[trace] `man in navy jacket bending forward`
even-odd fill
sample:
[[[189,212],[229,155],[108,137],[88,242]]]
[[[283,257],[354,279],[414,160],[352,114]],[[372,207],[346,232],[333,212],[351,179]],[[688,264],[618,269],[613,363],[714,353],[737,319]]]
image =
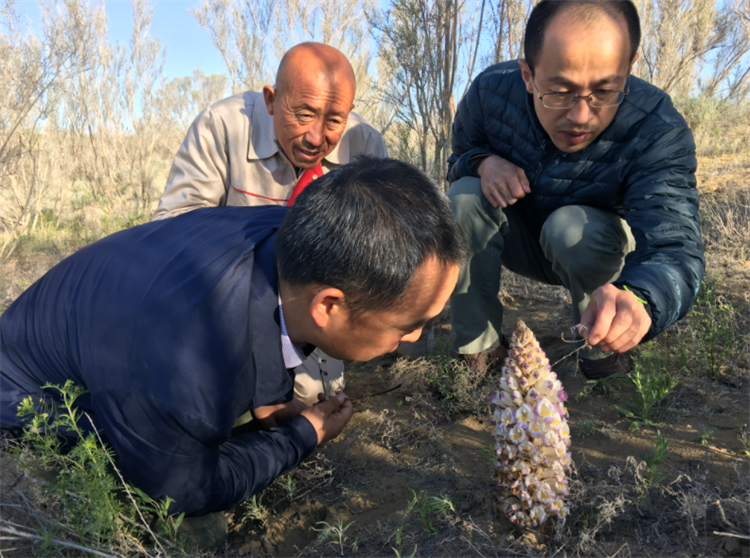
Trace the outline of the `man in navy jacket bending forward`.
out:
[[[298,465],[317,445],[337,436],[353,414],[352,405],[343,393],[319,395],[320,402],[308,408],[292,400],[294,369],[316,345],[335,358],[365,361],[395,349],[400,341],[416,341],[425,322],[439,314],[454,287],[465,247],[445,196],[422,174],[404,163],[364,157],[313,182],[290,209],[274,206],[209,208],[124,230],[86,247],[57,265],[15,301],[0,319],[0,424],[7,434],[24,426],[15,413],[24,397],[54,399],[54,393],[39,386],[72,380],[89,391],[76,402],[116,451],[118,466],[127,480],[156,499],[168,496],[175,500],[172,511],[192,516],[216,514],[231,509]],[[232,430],[236,420],[250,410],[259,429],[242,433]]]

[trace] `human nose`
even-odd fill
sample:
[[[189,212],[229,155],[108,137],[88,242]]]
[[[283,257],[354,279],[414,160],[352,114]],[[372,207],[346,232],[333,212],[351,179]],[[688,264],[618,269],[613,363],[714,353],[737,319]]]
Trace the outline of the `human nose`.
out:
[[[589,102],[590,97],[586,96],[578,96],[575,103],[568,111],[568,119],[573,122],[580,123],[586,123],[590,119],[591,113],[591,108]]]
[[[324,134],[323,124],[321,120],[317,120],[310,124],[306,131],[304,138],[305,142],[311,146],[316,147],[320,146],[323,142]]]

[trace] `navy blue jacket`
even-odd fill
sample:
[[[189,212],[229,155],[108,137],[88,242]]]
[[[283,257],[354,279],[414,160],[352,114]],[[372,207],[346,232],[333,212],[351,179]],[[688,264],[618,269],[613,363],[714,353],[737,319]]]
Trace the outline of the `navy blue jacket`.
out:
[[[83,249],[58,264],[17,299],[0,318],[0,421],[3,428],[17,427],[16,408],[23,397],[40,394],[44,383],[63,384],[68,378],[90,391],[78,403],[118,453],[118,465],[127,480],[153,497],[171,496],[176,502],[173,509],[193,516],[234,507],[297,465],[316,448],[317,434],[308,420],[300,416],[272,430],[231,436],[234,421],[249,408],[291,400],[294,379],[284,366],[281,350],[276,270],[273,252],[275,233],[288,209],[272,206],[254,208],[214,208],[194,211],[171,219],[153,222],[111,235]]]
[[[473,82],[458,107],[452,130],[452,154],[449,159],[448,181],[452,182],[464,176],[476,176],[469,161],[475,156],[496,154],[524,169],[532,192],[515,205],[538,231],[551,212],[566,205],[584,205],[614,212],[625,218],[636,241],[636,250],[628,255],[621,275],[614,285],[626,285],[646,300],[653,322],[646,339],[650,339],[687,314],[697,295],[705,269],[698,213],[698,198],[694,173],[697,164],[692,133],[666,93],[637,77],[629,77],[629,91],[612,122],[591,145],[576,153],[567,154],[556,148],[538,121],[531,96],[525,89],[517,61],[496,64],[482,72]]]

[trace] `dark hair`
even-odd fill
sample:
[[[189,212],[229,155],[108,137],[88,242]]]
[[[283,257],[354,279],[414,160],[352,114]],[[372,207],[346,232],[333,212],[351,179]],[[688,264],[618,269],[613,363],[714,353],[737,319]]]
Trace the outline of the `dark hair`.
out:
[[[636,55],[640,43],[641,33],[639,16],[636,8],[631,0],[541,0],[532,10],[526,27],[524,39],[524,48],[525,60],[532,72],[536,65],[543,45],[544,35],[551,21],[559,14],[565,10],[575,8],[583,14],[587,9],[589,14],[592,8],[599,9],[614,19],[623,18],[627,26],[631,51],[630,60]]]
[[[275,250],[280,279],[292,287],[317,284],[339,288],[345,295],[349,311],[354,315],[367,311],[388,310],[398,306],[418,266],[432,255],[445,264],[461,264],[465,256],[465,243],[445,195],[426,175],[410,165],[396,160],[362,156],[312,182],[299,196],[283,221],[277,234]]]

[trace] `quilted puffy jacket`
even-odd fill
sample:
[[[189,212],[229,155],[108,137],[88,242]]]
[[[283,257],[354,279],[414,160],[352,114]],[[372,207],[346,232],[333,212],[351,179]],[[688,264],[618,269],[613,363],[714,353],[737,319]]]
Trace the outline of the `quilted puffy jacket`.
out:
[[[531,95],[527,93],[518,63],[513,61],[493,65],[477,76],[459,105],[452,129],[452,154],[449,159],[448,181],[452,182],[464,176],[477,176],[471,168],[470,159],[482,154],[496,154],[522,168],[530,183],[531,192],[516,205],[541,232],[541,224],[554,210],[567,205],[585,205],[615,212],[626,219],[636,240],[636,250],[628,255],[621,276],[614,284],[619,287],[625,285],[645,300],[653,321],[645,340],[650,339],[687,314],[697,295],[705,269],[698,213],[698,197],[694,173],[697,165],[693,136],[685,121],[674,107],[668,95],[656,87],[631,75],[629,79],[629,91],[612,122],[592,144],[577,153],[564,153],[555,147],[537,119]]]

